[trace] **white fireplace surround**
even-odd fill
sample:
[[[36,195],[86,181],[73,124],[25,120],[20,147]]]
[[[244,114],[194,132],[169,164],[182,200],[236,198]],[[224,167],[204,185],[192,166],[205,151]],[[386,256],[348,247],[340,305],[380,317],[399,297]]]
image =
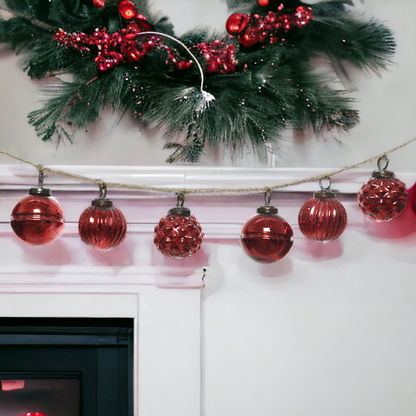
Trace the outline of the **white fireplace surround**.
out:
[[[213,254],[212,248],[217,240],[237,240],[242,225],[264,201],[259,194],[188,195],[185,204],[199,220],[206,235],[203,248],[194,257],[184,261],[167,259],[157,252],[152,242],[152,234],[155,224],[175,203],[175,195],[110,188],[107,195],[126,216],[128,223],[128,234],[123,244],[109,252],[98,252],[82,244],[77,233],[77,221],[80,214],[98,194],[98,186],[90,183],[81,183],[76,179],[49,174],[45,178],[45,186],[50,187],[66,213],[66,227],[60,238],[51,245],[40,247],[28,246],[15,237],[9,226],[10,213],[17,201],[26,194],[28,189],[37,184],[37,172],[33,167],[20,164],[0,166],[0,317],[133,317],[135,324],[134,395],[134,416],[195,416],[201,414],[201,398],[203,394],[203,381],[201,377],[201,349],[203,342],[201,314],[201,290],[204,285],[204,274],[209,279],[209,267]],[[54,168],[107,181],[177,188],[229,188],[273,185],[320,174],[333,169],[262,169],[179,167],[120,167],[58,166]],[[340,198],[347,208],[350,226],[362,224],[364,219],[355,202],[355,195],[360,187],[371,175],[371,167],[347,172],[333,178],[333,187],[341,191]],[[317,189],[317,183],[308,183],[273,193],[272,202],[295,229],[299,205]],[[406,173],[396,175],[409,184],[415,183],[416,174]],[[304,238],[296,232],[296,239]]]

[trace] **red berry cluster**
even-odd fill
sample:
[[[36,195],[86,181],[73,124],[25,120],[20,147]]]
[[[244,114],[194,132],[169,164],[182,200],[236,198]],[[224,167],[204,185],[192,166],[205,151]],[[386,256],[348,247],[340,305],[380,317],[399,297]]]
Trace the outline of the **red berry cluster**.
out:
[[[105,71],[122,62],[138,62],[146,55],[156,49],[161,43],[160,37],[156,36],[148,36],[147,40],[139,43],[136,39],[137,32],[127,29],[123,29],[119,32],[108,34],[106,28],[100,29],[97,28],[91,36],[84,33],[67,33],[61,29],[55,34],[54,39],[59,43],[67,47],[71,47],[81,51],[91,51],[90,46],[96,46],[98,50],[98,55],[95,60],[100,71]]]
[[[285,12],[283,3],[278,6],[278,12],[269,11],[267,15],[263,17],[257,14],[251,15],[236,13],[230,16],[226,24],[227,32],[231,35],[238,35],[239,40],[242,45],[248,48],[258,43],[263,44],[267,43],[272,44],[280,40],[284,41],[284,34],[293,28],[305,26],[309,22],[312,17],[312,7],[298,6],[295,11],[289,13]]]
[[[207,62],[206,71],[210,73],[234,73],[235,71],[236,60],[235,55],[236,50],[235,45],[229,44],[227,45],[222,39],[217,39],[210,43],[204,42],[195,46],[194,49],[203,55]]]

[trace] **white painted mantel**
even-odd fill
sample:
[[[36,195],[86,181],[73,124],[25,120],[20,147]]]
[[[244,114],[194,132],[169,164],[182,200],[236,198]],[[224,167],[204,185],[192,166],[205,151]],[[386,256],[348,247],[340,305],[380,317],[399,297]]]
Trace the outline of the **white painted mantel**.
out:
[[[123,244],[109,252],[99,252],[88,247],[80,241],[77,231],[77,222],[80,214],[98,194],[98,185],[48,173],[45,178],[45,186],[50,187],[66,213],[66,227],[60,238],[50,245],[39,247],[28,246],[15,237],[9,225],[10,214],[17,201],[27,193],[28,188],[37,184],[37,172],[33,167],[20,164],[0,166],[0,316],[17,317],[129,317],[135,319],[135,416],[196,416],[201,414],[204,391],[201,363],[202,290],[205,279],[209,279],[216,243],[227,241],[237,242],[241,226],[263,202],[262,194],[243,194],[235,193],[187,196],[185,204],[200,222],[205,233],[203,248],[192,258],[180,261],[164,258],[155,248],[152,241],[153,227],[176,202],[174,195],[122,189],[110,188],[107,195],[125,215],[128,222],[128,234]],[[65,171],[106,181],[177,188],[229,188],[269,186],[329,172],[334,169],[224,168],[206,168],[186,166],[170,167],[130,167],[50,166]],[[333,178],[333,188],[340,190],[340,199],[346,206],[349,218],[349,227],[369,227],[356,204],[356,192],[371,175],[372,166],[344,173]],[[307,183],[273,193],[272,202],[295,229],[295,245],[303,240],[297,226],[297,215],[301,206],[317,188],[317,183]],[[416,180],[416,173],[396,173],[410,187]],[[239,260],[230,257],[230,262]]]

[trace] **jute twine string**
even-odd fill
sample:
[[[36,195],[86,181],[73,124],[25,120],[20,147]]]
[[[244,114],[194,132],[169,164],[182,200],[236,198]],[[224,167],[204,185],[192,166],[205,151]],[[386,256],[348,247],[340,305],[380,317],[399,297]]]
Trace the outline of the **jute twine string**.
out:
[[[83,182],[90,182],[98,184],[100,186],[148,191],[153,192],[162,192],[176,194],[198,194],[221,193],[251,193],[270,192],[274,190],[290,187],[309,182],[315,182],[325,178],[329,178],[336,175],[372,162],[384,157],[416,141],[416,137],[410,140],[382,153],[360,162],[329,172],[324,173],[314,176],[290,182],[261,187],[229,188],[217,188],[195,189],[179,189],[118,183],[116,182],[107,182],[102,180],[74,174],[62,170],[49,168],[49,167],[34,163],[7,152],[0,150],[0,153],[23,163],[31,165],[41,172],[47,172],[70,177],[77,179]]]

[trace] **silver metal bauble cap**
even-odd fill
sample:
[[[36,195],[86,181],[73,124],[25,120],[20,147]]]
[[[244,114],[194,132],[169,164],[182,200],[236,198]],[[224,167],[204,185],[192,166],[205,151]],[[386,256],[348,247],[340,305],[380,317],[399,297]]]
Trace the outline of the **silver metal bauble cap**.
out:
[[[374,171],[373,170],[372,177],[375,178],[395,178],[395,176],[394,172],[385,170],[386,169],[379,169]]]
[[[327,198],[336,199],[337,197],[336,190],[323,189],[317,190],[319,191],[314,192],[313,197],[316,198]]]
[[[185,207],[174,207],[170,209],[168,213],[170,215],[177,215],[186,216],[190,216],[191,212],[190,209],[189,209]]]
[[[97,198],[92,201],[92,206],[101,207],[113,207],[113,201],[110,199],[103,197],[99,197],[101,198]]]
[[[258,214],[275,215],[278,213],[278,209],[274,206],[270,205],[265,205],[258,208],[257,211]]]
[[[41,196],[50,197],[52,194],[51,190],[48,188],[44,188],[43,186],[40,186],[36,187],[30,188],[29,193],[29,195],[36,196]]]

